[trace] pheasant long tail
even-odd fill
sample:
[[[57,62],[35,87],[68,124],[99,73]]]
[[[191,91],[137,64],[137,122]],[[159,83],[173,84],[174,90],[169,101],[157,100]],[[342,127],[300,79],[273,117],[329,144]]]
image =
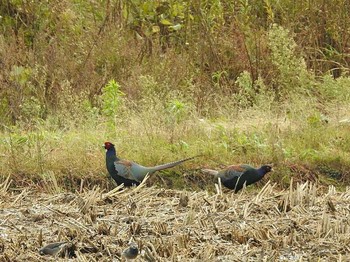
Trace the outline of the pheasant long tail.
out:
[[[210,169],[202,169],[202,173],[203,172],[207,174],[214,175],[212,176],[217,176],[219,172],[219,171],[214,170]]]
[[[196,156],[192,157],[191,157],[176,161],[161,165],[156,166],[151,168],[153,172],[154,171],[158,171],[163,170],[165,169],[174,167],[183,163],[184,162],[194,159]]]

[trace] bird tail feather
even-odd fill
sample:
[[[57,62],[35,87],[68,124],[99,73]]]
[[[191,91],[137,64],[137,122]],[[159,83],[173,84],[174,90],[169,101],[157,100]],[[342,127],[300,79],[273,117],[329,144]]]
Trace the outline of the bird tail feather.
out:
[[[219,172],[220,171],[209,169],[202,169],[202,172],[215,176],[217,176]]]
[[[150,168],[153,170],[156,171],[164,170],[165,169],[174,167],[183,163],[184,162],[194,159],[197,156],[192,156],[194,157],[190,157],[176,161],[160,165]]]

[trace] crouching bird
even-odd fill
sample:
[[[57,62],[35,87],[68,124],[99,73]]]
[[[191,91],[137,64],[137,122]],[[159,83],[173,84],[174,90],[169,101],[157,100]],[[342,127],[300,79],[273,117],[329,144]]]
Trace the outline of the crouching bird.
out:
[[[122,253],[122,257],[124,257],[128,262],[128,260],[132,260],[136,258],[137,257],[139,252],[138,247],[136,243],[130,243],[128,248],[124,249]]]
[[[110,142],[105,142],[104,147],[106,150],[106,166],[108,171],[110,175],[115,181],[119,185],[123,183],[125,187],[126,186],[139,185],[147,174],[151,174],[155,172],[176,166],[186,161],[193,159],[194,157],[187,158],[177,161],[152,167],[146,167],[138,164],[131,161],[121,159],[117,157],[115,146]]]
[[[63,241],[65,242],[57,242],[49,244],[43,247],[39,250],[39,254],[42,255],[50,255],[55,256],[66,257],[66,256],[70,258],[73,257],[75,257],[75,247],[72,243]]]
[[[243,164],[241,165],[234,165],[230,166],[223,170],[218,171],[209,169],[202,169],[203,172],[213,175],[216,177],[221,179],[221,183],[226,187],[235,191],[235,193],[242,189],[244,185],[248,186],[257,182],[261,180],[268,172],[272,171],[272,167],[269,165],[264,165],[257,169],[249,165]]]

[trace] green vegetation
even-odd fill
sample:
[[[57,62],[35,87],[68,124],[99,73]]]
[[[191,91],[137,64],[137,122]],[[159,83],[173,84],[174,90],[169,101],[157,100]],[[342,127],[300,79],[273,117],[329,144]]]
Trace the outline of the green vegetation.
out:
[[[0,153],[1,177],[13,176],[19,184],[41,183],[45,180],[75,188],[80,178],[106,181],[103,142],[109,140],[116,144],[119,155],[146,165],[150,165],[198,154],[202,156],[180,168],[186,175],[201,176],[196,170],[200,167],[216,167],[243,162],[251,164],[274,163],[275,171],[270,178],[282,186],[288,185],[291,176],[296,180],[306,180],[317,174],[320,181],[331,182],[338,179],[348,185],[350,178],[350,144],[349,121],[342,121],[350,118],[350,85],[349,66],[350,60],[349,1],[338,0],[330,2],[320,0],[299,2],[287,0],[246,1],[242,0],[230,1],[209,0],[201,1],[88,1],[72,0],[43,2],[37,1],[0,0]],[[182,175],[171,173],[165,176],[174,178],[174,185],[181,187]]]

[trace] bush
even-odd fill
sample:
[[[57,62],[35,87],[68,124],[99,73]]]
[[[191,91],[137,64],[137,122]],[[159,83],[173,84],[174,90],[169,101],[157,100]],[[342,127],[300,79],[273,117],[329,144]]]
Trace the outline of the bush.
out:
[[[305,62],[301,55],[296,53],[297,46],[290,34],[289,30],[275,24],[271,26],[268,32],[268,42],[271,53],[271,61],[275,68],[274,74],[272,80],[272,86],[276,94],[279,99],[287,99],[290,93],[308,93],[312,88],[314,84],[314,79],[311,73],[308,72]]]

